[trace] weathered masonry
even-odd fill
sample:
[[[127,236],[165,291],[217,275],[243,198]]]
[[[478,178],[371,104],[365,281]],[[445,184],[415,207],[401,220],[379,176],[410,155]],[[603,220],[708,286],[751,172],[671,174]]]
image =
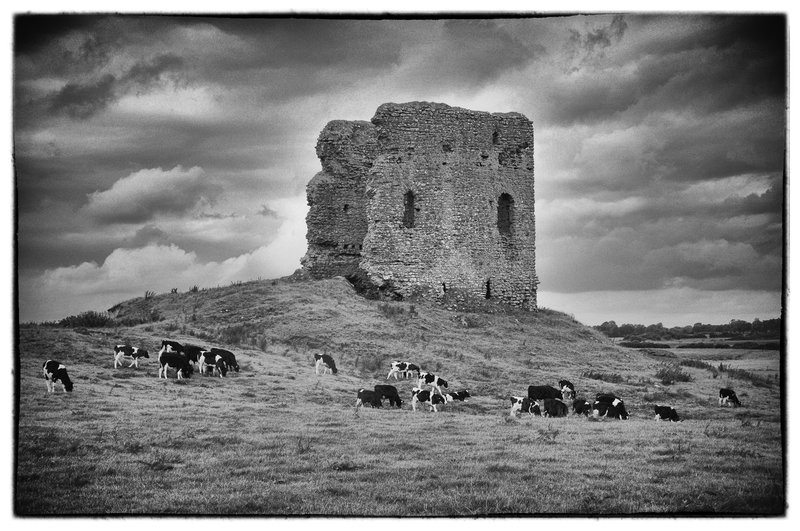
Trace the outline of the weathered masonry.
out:
[[[302,262],[306,271],[315,279],[339,275],[396,297],[439,300],[447,294],[464,302],[492,300],[532,310],[537,308],[536,298],[533,133],[532,122],[519,113],[492,113],[473,111],[437,103],[381,104],[371,121],[332,121],[321,131],[316,150],[324,168],[308,184],[307,195],[310,208],[307,218],[308,251]]]

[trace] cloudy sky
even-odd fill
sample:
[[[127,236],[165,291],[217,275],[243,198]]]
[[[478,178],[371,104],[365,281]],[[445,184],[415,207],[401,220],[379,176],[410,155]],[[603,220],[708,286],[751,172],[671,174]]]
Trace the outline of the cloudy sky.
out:
[[[783,173],[786,124],[786,18],[766,15],[627,14],[530,18],[444,19],[317,19],[160,16],[17,16],[14,29],[13,132],[18,231],[18,298],[20,321],[53,320],[88,310],[104,310],[122,300],[144,294],[292,274],[305,250],[305,185],[321,168],[314,149],[318,133],[331,119],[370,120],[380,103],[425,100],[490,112],[520,111],[534,122],[539,305],[563,311],[590,325],[607,321],[672,325],[777,317],[781,307],[783,252]]]

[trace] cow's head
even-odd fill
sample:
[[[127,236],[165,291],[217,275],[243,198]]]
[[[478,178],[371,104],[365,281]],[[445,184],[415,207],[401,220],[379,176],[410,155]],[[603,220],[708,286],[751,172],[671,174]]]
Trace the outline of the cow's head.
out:
[[[147,350],[143,349],[139,349],[138,352],[140,356],[141,357],[145,358],[149,358],[149,353]]]
[[[623,420],[627,420],[629,417],[629,415],[625,408],[624,402],[621,400],[617,400],[615,406],[619,414],[619,418]]]
[[[74,387],[74,385],[72,381],[67,378],[63,381],[62,382],[64,386],[65,391],[68,392],[72,392]]]

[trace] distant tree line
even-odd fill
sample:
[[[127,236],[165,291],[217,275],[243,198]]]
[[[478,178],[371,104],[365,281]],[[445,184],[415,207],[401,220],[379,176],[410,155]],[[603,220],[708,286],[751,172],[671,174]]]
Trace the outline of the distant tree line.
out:
[[[608,321],[593,327],[609,337],[620,337],[632,341],[636,340],[640,341],[645,340],[655,341],[660,340],[691,339],[724,338],[735,339],[780,339],[782,329],[782,322],[781,318],[762,320],[756,318],[751,322],[735,319],[726,324],[715,325],[700,323],[679,327],[665,328],[662,323],[648,325],[634,324],[623,324],[618,326],[614,321]]]

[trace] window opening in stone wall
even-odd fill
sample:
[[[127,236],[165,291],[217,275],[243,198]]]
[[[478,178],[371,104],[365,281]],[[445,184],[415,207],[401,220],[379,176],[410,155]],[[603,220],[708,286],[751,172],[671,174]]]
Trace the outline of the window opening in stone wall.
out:
[[[447,292],[447,288],[446,283],[443,282],[442,285],[443,293],[446,293]]]
[[[404,197],[404,214],[403,223],[404,227],[409,228],[413,228],[415,221],[415,197],[413,191],[408,191]]]
[[[491,296],[491,280],[487,279],[485,286],[485,298],[490,300]]]
[[[497,223],[498,229],[501,235],[510,235],[511,233],[513,217],[513,198],[508,194],[503,192],[498,199],[497,214]]]
[[[499,133],[496,131],[494,131],[492,135],[492,143],[493,145],[497,145],[499,141]]]
[[[344,204],[343,209],[344,212],[348,212],[349,208],[349,204]]]

